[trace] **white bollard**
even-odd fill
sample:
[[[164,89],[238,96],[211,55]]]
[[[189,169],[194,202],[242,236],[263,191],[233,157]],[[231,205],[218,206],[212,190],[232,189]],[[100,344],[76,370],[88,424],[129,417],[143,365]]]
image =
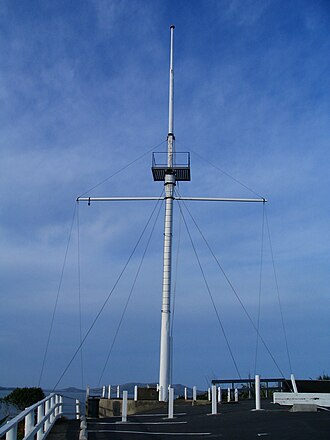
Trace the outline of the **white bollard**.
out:
[[[196,401],[197,399],[197,390],[196,386],[193,386],[193,401]]]
[[[120,387],[118,384],[117,389],[117,399],[121,398],[120,397]]]
[[[238,390],[236,387],[234,393],[234,398],[235,402],[238,402],[239,401]]]
[[[255,377],[255,396],[256,410],[260,410],[261,409],[260,400],[260,377],[261,376],[257,375]]]
[[[111,399],[111,385],[108,385],[108,399]]]
[[[75,417],[78,421],[80,418],[80,403],[78,399],[76,399],[75,402],[76,413],[76,417]]]
[[[173,414],[174,398],[174,388],[170,387],[169,388],[169,392],[168,409],[168,418],[171,419],[173,418]]]
[[[211,390],[212,389],[208,388],[208,401],[211,401]]]
[[[231,390],[229,387],[227,390],[227,402],[229,403],[231,400]]]
[[[212,385],[212,415],[218,414],[217,413],[217,395],[216,386],[214,385]]]
[[[159,386],[159,401],[163,401],[164,400],[163,397],[163,387],[161,386]]]
[[[291,374],[291,381],[293,388],[294,393],[298,393],[297,384],[296,386],[295,378],[294,374]]]
[[[222,399],[222,391],[220,385],[218,388],[218,403],[221,403]]]
[[[185,387],[184,390],[184,399],[187,400],[187,387]]]
[[[104,385],[102,388],[102,398],[105,398],[106,388]]]
[[[134,387],[134,401],[137,401],[138,399],[138,387],[136,384]]]
[[[127,422],[127,407],[128,393],[127,391],[123,391],[122,409],[122,422]]]

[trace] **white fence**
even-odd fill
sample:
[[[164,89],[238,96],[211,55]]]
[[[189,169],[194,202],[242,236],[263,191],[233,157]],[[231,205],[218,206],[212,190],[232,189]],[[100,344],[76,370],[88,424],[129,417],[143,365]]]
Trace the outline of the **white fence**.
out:
[[[24,436],[23,440],[34,440],[35,436],[37,440],[45,439],[52,428],[57,419],[63,415],[63,396],[53,393],[44,399],[27,408],[0,428],[0,438],[6,436],[6,440],[17,440],[18,424],[24,420]],[[79,418],[79,401],[75,403],[75,409],[76,417]]]

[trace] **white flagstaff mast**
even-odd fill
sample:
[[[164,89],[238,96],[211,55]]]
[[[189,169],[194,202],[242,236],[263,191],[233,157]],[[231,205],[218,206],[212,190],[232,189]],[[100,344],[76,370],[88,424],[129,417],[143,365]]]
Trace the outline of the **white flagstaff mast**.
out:
[[[173,58],[174,32],[173,24],[170,28],[171,39],[170,42],[170,68],[169,91],[169,120],[167,142],[168,149],[167,152],[167,170],[165,170],[165,210],[164,233],[163,268],[162,300],[161,319],[160,357],[159,384],[160,393],[159,400],[167,400],[169,381],[170,383],[170,370],[171,362],[170,357],[171,353],[170,330],[170,320],[171,272],[172,248],[173,201],[173,195],[176,179],[173,170],[173,147],[175,137],[173,131],[173,91],[174,81]]]
[[[174,70],[173,66],[174,46],[174,24],[170,28],[170,66],[169,89],[169,119],[167,141],[167,153],[162,153],[158,152],[153,154],[152,163],[152,172],[154,181],[163,181],[165,188],[165,197],[78,197],[77,201],[91,202],[106,201],[118,202],[125,201],[155,201],[165,199],[164,243],[163,256],[163,272],[162,295],[161,324],[160,351],[159,386],[159,400],[164,401],[168,400],[168,388],[170,383],[171,369],[170,311],[171,287],[172,232],[173,216],[173,200],[201,201],[249,202],[267,202],[264,198],[247,199],[239,198],[201,197],[175,197],[174,190],[177,181],[190,181],[190,154],[187,152],[176,152],[174,149],[174,107],[173,103],[174,93]],[[165,154],[166,160],[157,158],[164,157]]]

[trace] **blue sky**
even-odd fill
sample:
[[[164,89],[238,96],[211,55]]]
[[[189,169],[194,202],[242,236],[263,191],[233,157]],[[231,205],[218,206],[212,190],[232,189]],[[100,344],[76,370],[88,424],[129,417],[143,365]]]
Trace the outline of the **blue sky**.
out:
[[[180,184],[179,192],[187,196],[252,197],[253,193],[226,175],[226,173],[268,199],[267,213],[293,372],[301,379],[329,372],[329,250],[329,123],[330,81],[329,77],[330,7],[327,1],[190,0],[42,1],[11,1],[0,2],[1,70],[0,80],[1,216],[1,277],[0,386],[32,386],[38,383],[76,199],[85,192],[91,196],[159,196],[163,185],[153,182],[150,170],[151,153],[143,154],[167,140],[169,26],[175,23],[175,120],[176,150],[191,151],[192,182]],[[158,379],[163,224],[160,215],[117,339],[103,376],[99,378],[146,243],[146,236],[83,347],[83,378],[81,374],[80,355],[75,359],[59,386],[96,385],[100,383],[151,382]],[[208,379],[237,377],[182,221],[177,206],[175,210],[174,265],[179,241],[175,304],[173,382],[205,387]],[[113,285],[155,205],[142,203],[79,205],[82,333],[86,333]],[[263,205],[213,204],[192,203],[190,209],[254,321],[257,321]],[[48,388],[55,385],[79,344],[79,310],[77,224],[75,219],[41,385]],[[256,335],[190,220],[186,217],[241,375],[253,374]],[[265,229],[262,281],[260,331],[285,376],[290,374],[268,239]],[[261,345],[258,352],[257,371],[265,377],[281,374]],[[144,154],[140,160],[91,191],[87,190]],[[156,150],[165,151],[165,143]]]

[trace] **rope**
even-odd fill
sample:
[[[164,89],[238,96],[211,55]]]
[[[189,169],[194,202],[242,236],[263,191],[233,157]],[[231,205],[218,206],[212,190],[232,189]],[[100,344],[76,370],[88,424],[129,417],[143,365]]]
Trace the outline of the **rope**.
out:
[[[116,330],[114,337],[107,356],[106,360],[99,379],[97,386],[100,386],[102,379],[110,357],[115,343],[121,326],[127,309],[136,283],[146,254],[148,248],[159,216],[162,205],[158,200],[156,206],[159,204],[159,209],[154,222],[144,251],[142,256],[129,294],[124,308]],[[163,191],[160,197],[162,197],[164,191]]]
[[[267,212],[265,209],[265,213],[266,223],[267,229],[269,242],[271,255],[273,269],[276,288],[279,307],[281,318],[283,332],[285,341],[286,349],[288,360],[290,371],[290,372],[294,371],[292,369],[291,359],[288,346],[288,342],[286,330],[285,326],[284,321],[282,306],[281,302],[279,289],[277,276],[274,259],[273,249],[270,232],[269,224],[268,219]]]
[[[80,350],[96,323],[113,293],[117,286],[132,258],[146,230],[150,222],[154,212],[157,206],[157,203],[152,211],[150,216],[137,241],[134,247],[118,277],[104,302],[85,335],[67,365],[64,369],[58,380],[52,390],[53,392],[60,382],[71,365],[77,354]]]
[[[245,184],[239,181],[239,180],[232,176],[227,172],[221,169],[215,165],[207,159],[203,157],[195,151],[193,150],[191,150],[194,154],[207,163],[211,166],[237,183],[252,193],[258,197],[263,198],[263,197]]]
[[[194,218],[191,213],[187,207],[185,202],[182,201],[189,215],[194,223],[210,252],[228,284],[230,288],[236,297],[238,301],[245,313],[252,326],[257,333],[261,341],[279,372],[284,378],[284,374],[276,361],[274,357],[263,338],[258,330],[246,308],[243,303],[241,299],[233,285],[220,263],[209,244],[204,235],[198,226]]]
[[[78,198],[84,196],[91,191],[100,186],[104,183],[109,180],[135,163],[144,157],[148,154],[155,149],[157,149],[162,145],[168,141],[165,140],[158,144],[159,145],[154,146],[150,149],[144,153],[115,172],[90,188],[83,193]]]
[[[260,323],[261,302],[262,284],[263,260],[264,240],[264,228],[265,208],[265,204],[263,204],[262,217],[262,228],[261,239],[260,260],[259,285],[258,300],[257,326],[256,345],[255,354],[254,371],[254,375],[256,375],[257,369],[257,359],[258,353],[259,339]]]
[[[47,340],[46,347],[44,355],[40,374],[38,383],[38,387],[40,387],[42,377],[48,352],[50,341],[54,323],[55,316],[57,308],[59,297],[60,292],[63,280],[64,273],[68,252],[70,242],[76,213],[76,204],[74,207],[74,211],[72,216],[70,229],[68,238],[63,262],[61,271],[59,284],[58,286],[57,293],[53,310],[51,322]]]
[[[179,202],[179,207],[181,215],[183,219],[188,235],[194,252],[205,284],[207,290],[217,318],[219,324],[227,345],[228,350],[232,359],[234,365],[239,378],[241,379],[241,376],[239,371],[232,351],[230,346],[229,341],[227,336],[218,311],[213,298],[208,282],[207,282],[205,274],[202,266],[195,246],[191,235],[185,218],[183,214],[182,209]]]

